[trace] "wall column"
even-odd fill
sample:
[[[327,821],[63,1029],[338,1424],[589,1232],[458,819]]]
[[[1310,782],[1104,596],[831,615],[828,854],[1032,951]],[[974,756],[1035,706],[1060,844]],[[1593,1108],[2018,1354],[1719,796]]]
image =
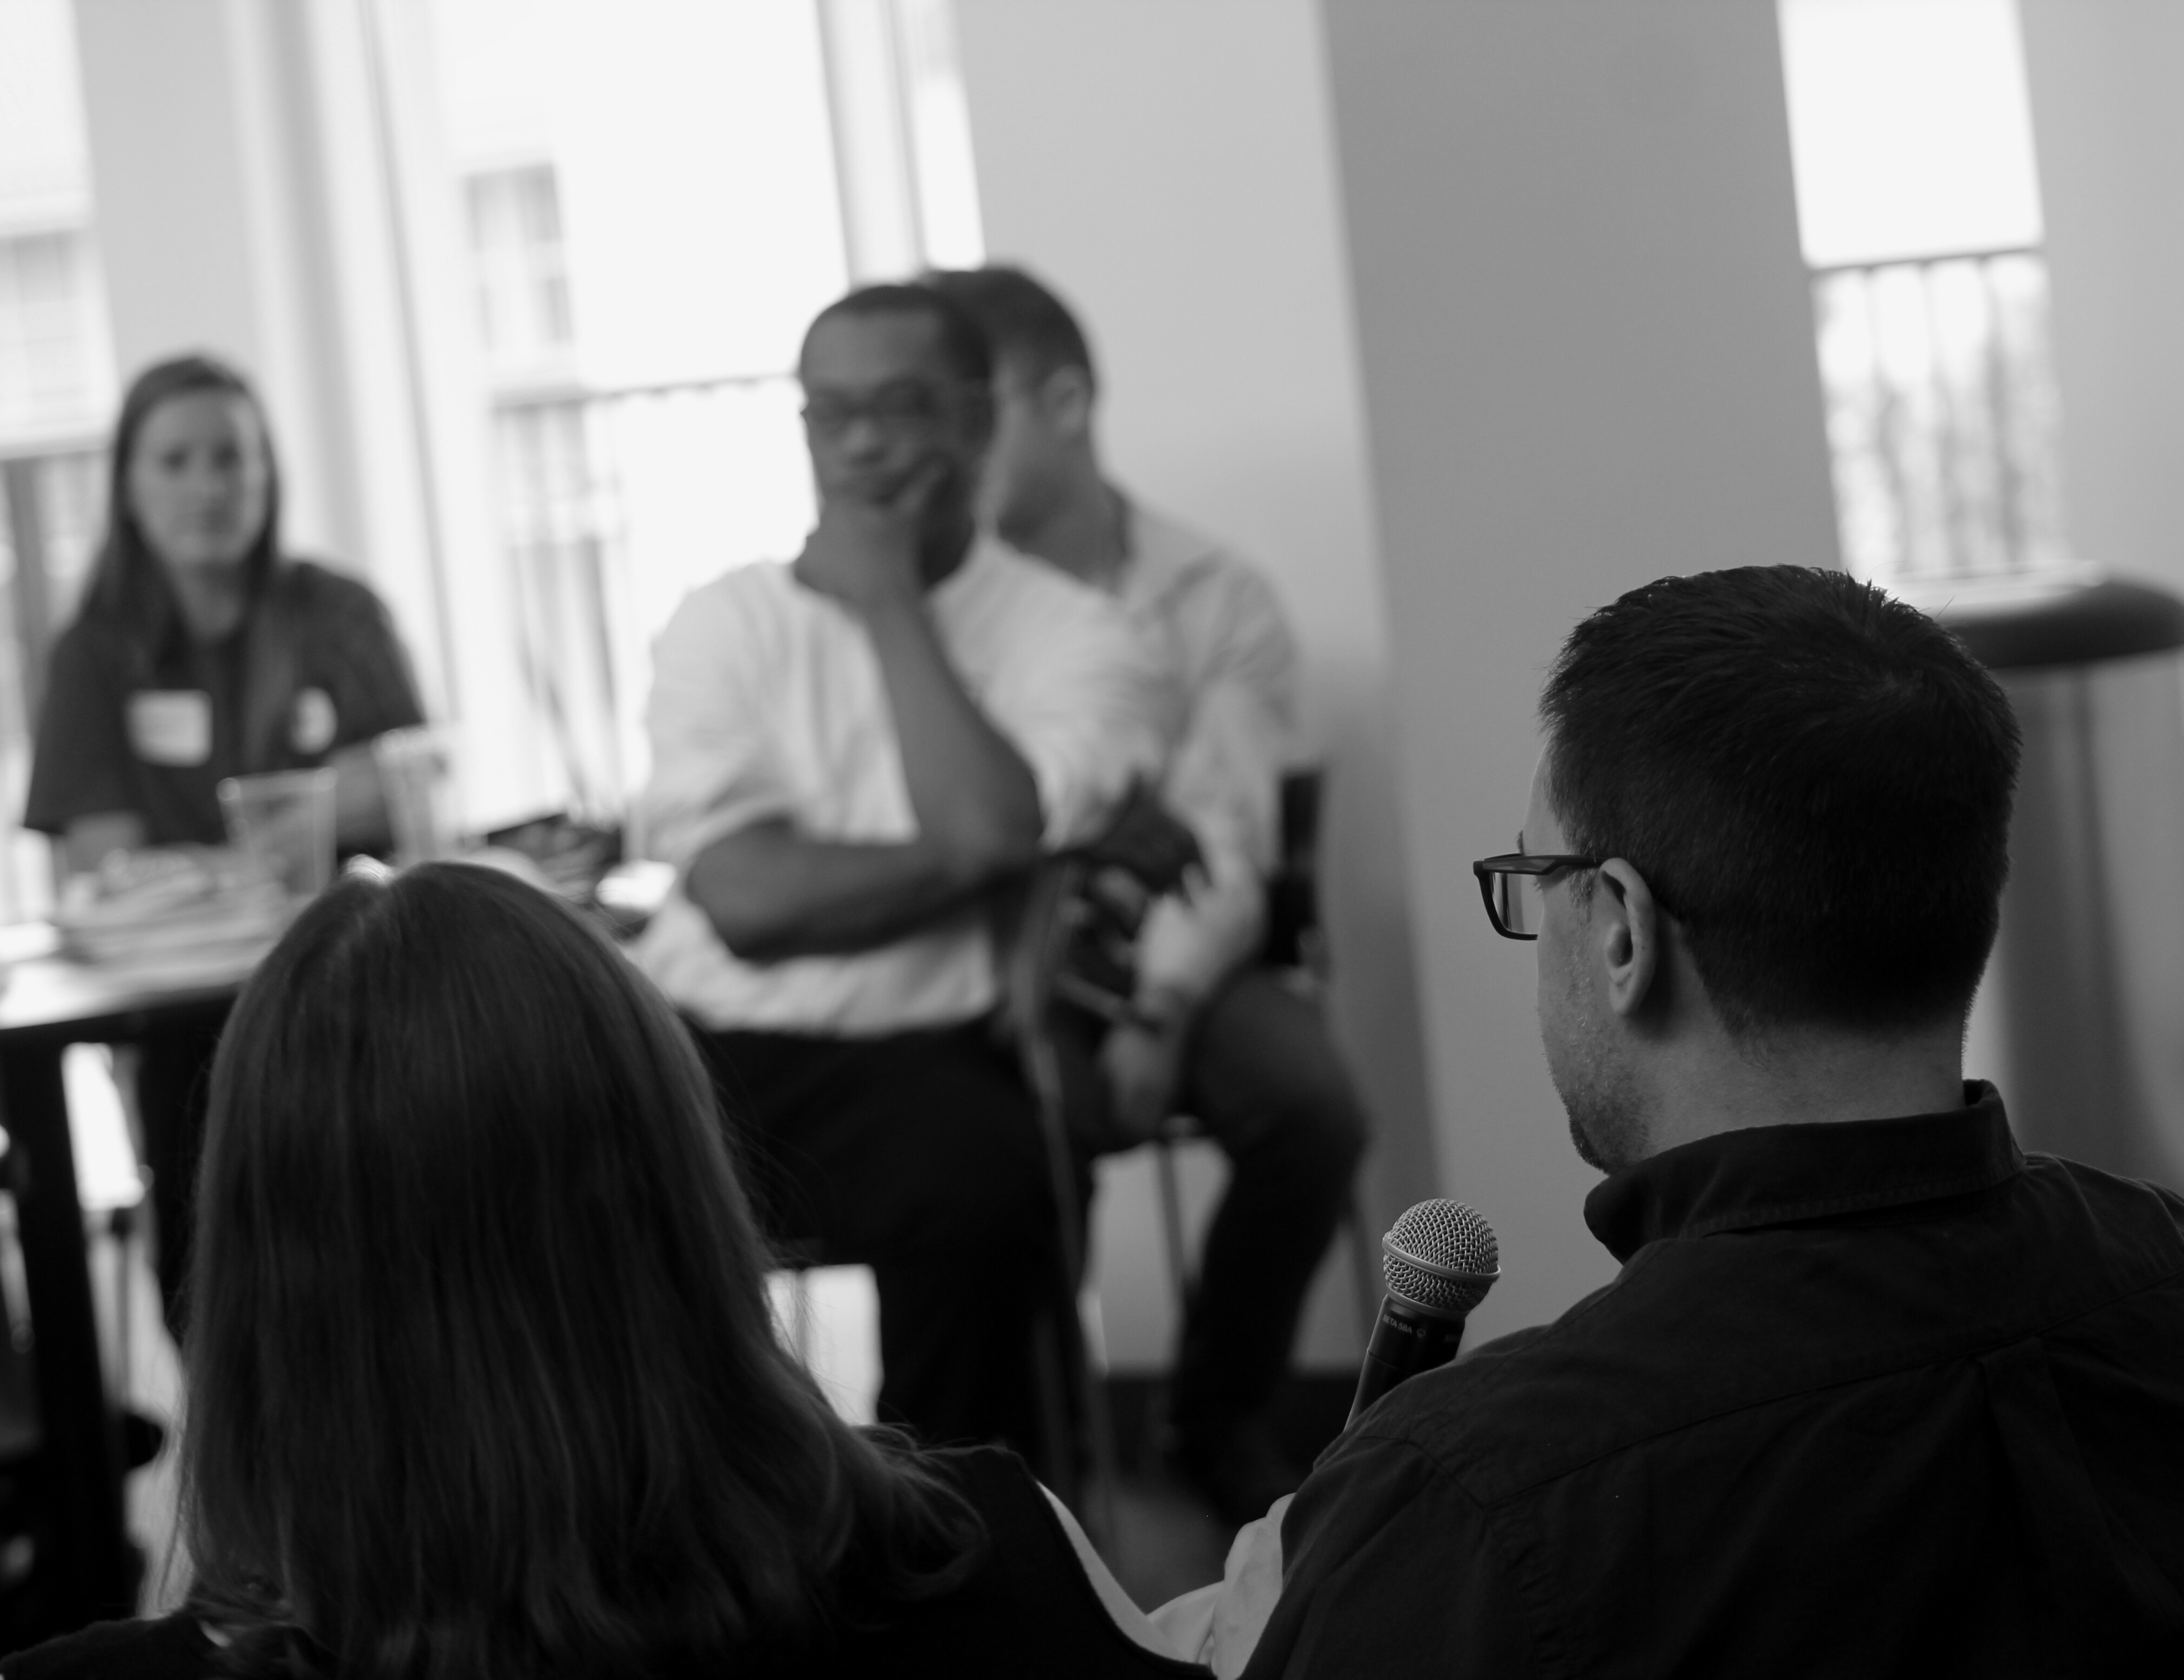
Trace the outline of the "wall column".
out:
[[[1535,707],[1546,667],[1574,621],[1628,588],[1661,575],[1748,564],[1836,565],[1836,548],[1809,298],[1799,248],[1774,8],[1766,0],[1657,0],[1640,7],[1579,0],[1323,0],[1396,677],[1406,829],[1444,1182],[1496,1226],[1506,1275],[1474,1321],[1488,1333],[1552,1317],[1614,1271],[1581,1223],[1581,1202],[1597,1177],[1577,1160],[1536,1040],[1532,956],[1493,934],[1482,912],[1468,862],[1513,845],[1539,743]]]
[[[2065,515],[2075,554],[2114,571],[2184,590],[2184,314],[2176,278],[2184,269],[2184,103],[2176,92],[2184,70],[2184,10],[2169,0],[2018,0],[2043,203],[2062,416]]]

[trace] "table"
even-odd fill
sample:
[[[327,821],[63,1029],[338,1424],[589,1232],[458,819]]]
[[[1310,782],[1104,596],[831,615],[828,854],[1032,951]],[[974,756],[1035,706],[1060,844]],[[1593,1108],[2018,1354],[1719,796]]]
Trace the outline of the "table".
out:
[[[0,1120],[10,1140],[19,1226],[34,1337],[34,1364],[42,1433],[40,1484],[51,1522],[49,1554],[40,1557],[40,1572],[48,1581],[50,1633],[133,1612],[136,1572],[123,1521],[123,1466],[119,1414],[108,1399],[101,1363],[62,1071],[62,1053],[70,1043],[128,1042],[168,1026],[219,1025],[255,960],[188,975],[102,969],[60,958],[49,928],[0,928],[0,961],[16,957],[0,995]]]

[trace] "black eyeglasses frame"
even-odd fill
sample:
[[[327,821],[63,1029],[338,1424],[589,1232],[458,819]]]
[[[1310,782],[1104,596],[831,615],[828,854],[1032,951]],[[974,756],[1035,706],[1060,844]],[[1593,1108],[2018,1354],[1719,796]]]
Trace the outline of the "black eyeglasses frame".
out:
[[[1496,902],[1496,877],[1507,875],[1524,875],[1546,877],[1568,868],[1599,868],[1607,859],[1574,854],[1538,854],[1515,853],[1476,859],[1472,865],[1489,918],[1496,932],[1505,938],[1520,941],[1536,941],[1538,934],[1514,931],[1507,925]]]

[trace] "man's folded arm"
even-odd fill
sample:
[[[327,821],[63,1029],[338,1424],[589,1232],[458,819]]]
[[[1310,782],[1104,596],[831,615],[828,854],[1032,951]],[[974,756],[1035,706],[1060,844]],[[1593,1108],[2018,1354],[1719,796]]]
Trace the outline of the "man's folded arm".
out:
[[[649,853],[677,866],[682,890],[737,957],[753,963],[866,950],[895,941],[958,908],[1036,856],[1042,819],[1035,782],[1022,759],[978,711],[945,663],[919,604],[875,614],[868,624],[888,687],[919,832],[901,841],[843,841],[811,836],[794,821],[790,784],[769,726],[764,662],[749,656],[767,641],[732,597],[694,598],[671,624],[656,648],[654,699],[649,715],[655,768],[638,813]]]
[[[763,963],[808,955],[846,954],[873,948],[911,933],[976,897],[984,882],[941,848],[922,837],[903,842],[862,843],[817,840],[799,833],[787,819],[773,818],[722,836],[703,847],[688,865],[682,882],[685,895],[704,913],[730,951],[744,961]]]
[[[864,619],[882,674],[900,752],[905,783],[922,839],[933,854],[930,863],[971,892],[1032,865],[1038,858],[1045,821],[1039,785],[1023,756],[975,702],[949,662],[923,598],[914,597],[875,602]]]

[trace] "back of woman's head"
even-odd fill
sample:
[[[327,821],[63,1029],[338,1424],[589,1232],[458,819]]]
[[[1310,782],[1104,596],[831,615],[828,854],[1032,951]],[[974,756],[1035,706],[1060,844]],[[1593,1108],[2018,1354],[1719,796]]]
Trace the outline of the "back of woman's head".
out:
[[[187,354],[150,364],[137,375],[125,394],[109,456],[106,529],[86,601],[90,609],[153,625],[161,621],[168,587],[131,503],[128,476],[144,423],[164,403],[201,392],[227,396],[248,404],[258,418],[257,433],[265,453],[268,480],[265,517],[246,561],[253,577],[261,576],[278,557],[281,487],[276,455],[258,395],[244,375],[221,361],[199,354]]]
[[[347,880],[309,909],[246,988],[221,1043],[198,1191],[186,1460],[191,1538],[206,1608],[237,1630],[246,1666],[296,1634],[345,1674],[479,1676],[638,1668],[670,1653],[703,1655],[811,1631],[847,1598],[915,1596],[954,1580],[969,1549],[963,1511],[892,1453],[841,1426],[772,1336],[760,1248],[720,1137],[715,1099],[697,1053],[660,996],[571,911],[519,882],[475,867],[428,865],[387,882]]]

